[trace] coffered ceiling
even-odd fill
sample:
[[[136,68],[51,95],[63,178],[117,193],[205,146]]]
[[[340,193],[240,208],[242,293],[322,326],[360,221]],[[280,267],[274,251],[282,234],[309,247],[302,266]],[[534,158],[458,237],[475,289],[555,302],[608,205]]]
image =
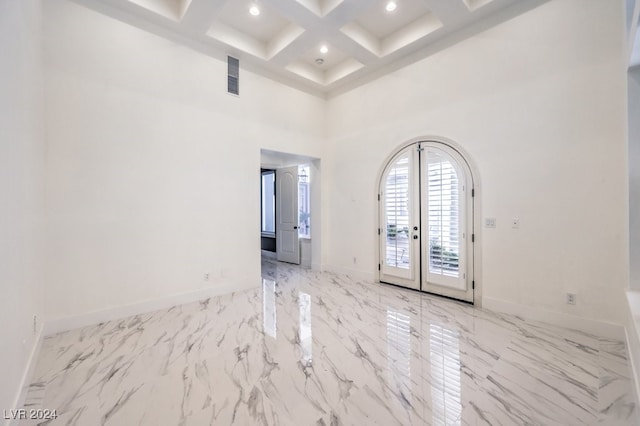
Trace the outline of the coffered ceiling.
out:
[[[220,59],[230,54],[241,59],[241,67],[315,94],[323,96],[340,93],[379,76],[416,61],[474,34],[513,17],[541,4],[546,0],[396,0],[394,11],[388,0],[73,0],[97,11]]]

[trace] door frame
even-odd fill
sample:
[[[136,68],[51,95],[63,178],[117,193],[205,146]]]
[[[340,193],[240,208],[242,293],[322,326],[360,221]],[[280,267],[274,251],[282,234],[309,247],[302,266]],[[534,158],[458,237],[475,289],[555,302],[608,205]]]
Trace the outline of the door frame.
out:
[[[323,190],[322,159],[318,157],[313,157],[306,154],[281,151],[264,148],[260,148],[260,168],[275,169],[296,165],[305,164],[309,165],[311,178],[310,191],[311,216],[312,220],[311,233],[311,269],[315,271],[321,271],[323,263],[323,229],[322,225],[323,221]],[[258,260],[262,251],[258,251]],[[259,204],[256,208],[260,209]]]
[[[472,264],[470,272],[474,286],[474,298],[473,305],[482,307],[482,249],[482,233],[480,212],[482,211],[482,193],[478,170],[472,158],[462,146],[453,140],[440,136],[429,135],[413,138],[398,145],[386,156],[379,169],[373,190],[375,203],[375,216],[373,233],[377,238],[374,246],[375,272],[374,270],[375,282],[380,283],[381,272],[380,268],[381,262],[381,237],[378,233],[381,221],[381,211],[378,199],[381,182],[385,172],[391,161],[403,150],[418,143],[429,143],[442,144],[448,149],[457,152],[465,164],[469,175],[471,186],[475,192],[468,214],[472,215],[469,221],[471,225],[471,232],[474,238],[469,259]]]

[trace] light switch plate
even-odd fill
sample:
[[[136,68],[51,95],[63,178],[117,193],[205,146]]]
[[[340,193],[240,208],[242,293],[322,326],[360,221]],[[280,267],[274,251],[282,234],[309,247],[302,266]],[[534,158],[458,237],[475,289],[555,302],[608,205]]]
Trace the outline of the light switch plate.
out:
[[[494,218],[485,218],[484,220],[485,228],[496,228],[496,219]]]

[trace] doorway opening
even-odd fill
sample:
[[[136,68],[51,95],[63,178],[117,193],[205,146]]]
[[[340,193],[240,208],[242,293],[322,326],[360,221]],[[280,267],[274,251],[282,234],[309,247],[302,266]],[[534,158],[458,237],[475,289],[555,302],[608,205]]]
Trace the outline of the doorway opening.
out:
[[[379,281],[474,303],[474,244],[475,240],[473,220],[475,191],[472,173],[468,163],[459,151],[444,142],[424,141],[406,146],[394,155],[384,168],[379,185]]]
[[[320,159],[273,151],[261,150],[261,247],[263,256],[275,258],[279,261],[296,264],[315,269],[320,269],[320,168]]]

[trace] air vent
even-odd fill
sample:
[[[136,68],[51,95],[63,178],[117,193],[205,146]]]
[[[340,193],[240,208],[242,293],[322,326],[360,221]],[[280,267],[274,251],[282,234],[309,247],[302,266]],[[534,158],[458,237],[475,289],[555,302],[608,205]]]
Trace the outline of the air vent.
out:
[[[228,55],[228,92],[235,95],[239,95],[239,60]]]

